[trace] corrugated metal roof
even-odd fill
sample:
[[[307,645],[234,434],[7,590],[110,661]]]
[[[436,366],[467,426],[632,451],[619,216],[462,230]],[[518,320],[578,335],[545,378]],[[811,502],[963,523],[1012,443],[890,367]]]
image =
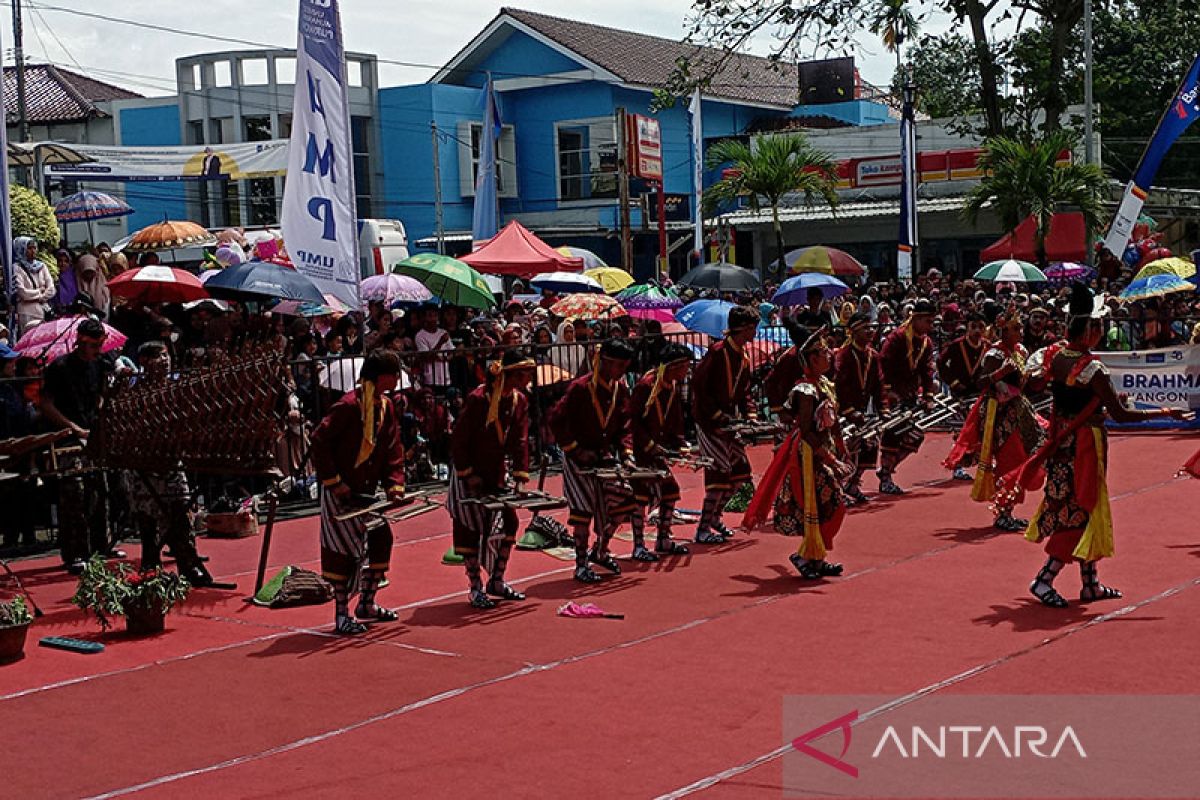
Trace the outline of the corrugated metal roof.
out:
[[[806,207],[798,206],[780,208],[779,214],[781,222],[824,221],[858,219],[899,215],[900,207],[899,199],[842,203],[835,211],[825,206]],[[918,213],[957,212],[962,208],[966,198],[961,196],[918,199]],[[772,224],[772,216],[769,207],[758,212],[744,210],[722,215],[721,220],[736,225]]]
[[[35,124],[77,122],[105,114],[95,103],[113,100],[142,98],[140,94],[52,65],[31,64],[24,67],[28,122]],[[17,84],[15,67],[5,66],[3,72],[3,85],[6,120],[13,125],[17,117]]]

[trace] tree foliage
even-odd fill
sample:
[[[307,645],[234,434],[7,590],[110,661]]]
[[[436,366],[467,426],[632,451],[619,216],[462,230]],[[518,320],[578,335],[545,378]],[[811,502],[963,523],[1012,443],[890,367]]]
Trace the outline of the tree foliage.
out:
[[[58,246],[60,239],[59,227],[53,209],[44,197],[32,190],[15,184],[10,187],[10,208],[12,232],[14,238],[21,236],[30,236],[37,240],[42,251],[52,251]]]

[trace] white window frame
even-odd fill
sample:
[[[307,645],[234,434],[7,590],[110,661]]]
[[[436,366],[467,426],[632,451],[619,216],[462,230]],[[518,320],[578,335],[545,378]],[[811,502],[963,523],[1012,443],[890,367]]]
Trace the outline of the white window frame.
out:
[[[460,196],[464,198],[475,196],[475,177],[478,158],[473,148],[474,137],[473,132],[478,132],[481,141],[483,125],[480,121],[461,121],[457,126]],[[510,124],[503,124],[497,144],[500,190],[497,195],[501,198],[515,198],[519,197],[516,161],[515,127]]]
[[[559,146],[559,130],[563,127],[572,127],[593,126],[599,124],[611,124],[613,136],[613,144],[619,148],[620,141],[617,129],[616,115],[568,120],[561,120],[554,123],[553,151],[554,155],[555,195],[560,205],[575,206],[611,205],[619,203],[619,197],[602,197],[575,199],[564,199],[562,195],[562,184],[561,161]],[[617,173],[613,173],[614,181],[618,180]]]

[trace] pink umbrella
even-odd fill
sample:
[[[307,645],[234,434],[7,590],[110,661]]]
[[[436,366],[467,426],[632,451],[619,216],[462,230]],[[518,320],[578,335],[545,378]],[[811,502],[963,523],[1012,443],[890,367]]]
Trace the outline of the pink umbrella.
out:
[[[651,319],[666,323],[675,321],[674,315],[672,310],[667,308],[643,308],[633,307],[627,309],[628,315],[635,318],[644,319]]]
[[[372,276],[361,282],[361,298],[365,308],[368,302],[379,301],[389,308],[397,302],[420,303],[433,298],[432,292],[419,281],[409,276],[392,273]]]
[[[28,330],[15,345],[14,349],[23,355],[31,356],[47,361],[51,361],[70,352],[75,347],[76,337],[75,329],[86,317],[82,315],[65,317],[42,323]],[[127,342],[127,337],[116,329],[104,324],[104,329],[107,336],[102,348],[103,352],[120,349]]]

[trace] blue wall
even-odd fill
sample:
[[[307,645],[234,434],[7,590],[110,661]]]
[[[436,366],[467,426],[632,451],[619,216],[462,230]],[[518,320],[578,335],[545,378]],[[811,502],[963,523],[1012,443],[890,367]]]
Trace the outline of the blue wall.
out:
[[[180,181],[123,182],[127,202],[136,212],[128,217],[128,227],[131,232],[163,220],[165,214],[168,219],[187,220],[187,206],[185,198],[185,183]],[[119,122],[123,146],[177,146],[181,144],[180,131],[179,106],[167,105],[120,109]]]

